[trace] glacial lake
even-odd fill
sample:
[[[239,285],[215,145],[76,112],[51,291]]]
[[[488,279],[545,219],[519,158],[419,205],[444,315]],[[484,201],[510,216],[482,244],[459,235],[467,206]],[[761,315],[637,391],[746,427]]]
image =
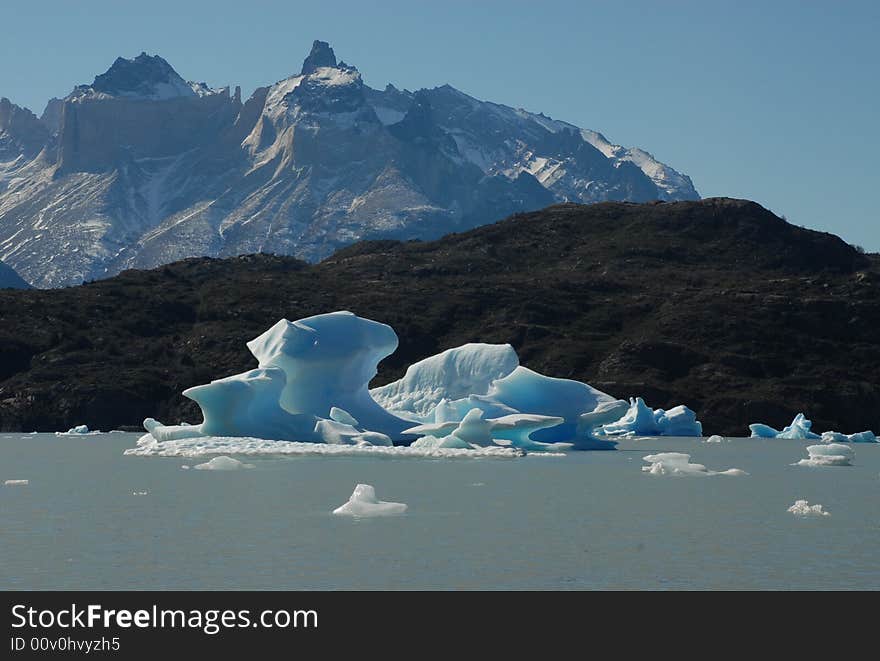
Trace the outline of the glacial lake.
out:
[[[813,468],[790,465],[806,456],[805,441],[743,438],[712,445],[697,439],[624,440],[617,451],[573,453],[562,457],[435,459],[355,457],[241,457],[252,469],[232,471],[182,470],[209,459],[123,456],[140,435],[116,433],[81,437],[0,434],[0,480],[28,479],[27,486],[0,486],[0,589],[880,589],[880,446],[856,443],[854,466]],[[749,476],[657,476],[642,472],[644,454],[683,451],[712,470],[743,468]],[[348,499],[357,483],[372,484],[381,500],[407,503],[410,509],[400,516],[356,520],[329,514]],[[832,516],[800,518],[786,511],[798,498],[821,504]]]

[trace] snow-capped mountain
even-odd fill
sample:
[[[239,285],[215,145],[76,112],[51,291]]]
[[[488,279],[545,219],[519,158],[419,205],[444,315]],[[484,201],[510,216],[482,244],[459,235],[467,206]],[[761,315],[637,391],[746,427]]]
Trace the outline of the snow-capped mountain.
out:
[[[0,258],[36,287],[55,287],[105,277],[131,267],[152,267],[190,256],[224,256],[261,251],[288,254],[315,261],[352,242],[367,238],[433,238],[560,201],[593,202],[606,200],[699,199],[690,179],[642,151],[612,144],[599,133],[533,113],[475,99],[449,86],[411,92],[388,85],[383,91],[367,87],[356,68],[339,61],[328,44],[317,40],[298,74],[258,90],[243,103],[239,91],[185,81],[163,58],[142,54],[130,60],[120,58],[90,85],[78,85],[64,100],[52,99],[40,118],[4,99],[0,103]]]

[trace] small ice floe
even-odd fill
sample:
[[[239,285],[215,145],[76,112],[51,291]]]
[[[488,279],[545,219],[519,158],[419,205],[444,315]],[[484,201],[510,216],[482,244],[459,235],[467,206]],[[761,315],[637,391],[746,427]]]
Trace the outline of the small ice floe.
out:
[[[819,504],[810,505],[808,501],[804,499],[798,499],[793,505],[789,507],[787,511],[798,517],[826,517],[831,514],[823,509],[823,505]]]
[[[790,425],[786,426],[781,432],[765,424],[759,423],[754,423],[749,425],[751,437],[791,439],[804,440],[817,440],[821,437],[811,430],[812,422],[806,418],[803,413],[798,413]]]
[[[643,466],[642,471],[654,475],[689,476],[693,475],[702,476],[726,475],[731,476],[744,476],[749,474],[737,467],[722,471],[714,471],[707,469],[703,464],[690,463],[691,454],[672,452],[665,452],[644,456],[643,460],[650,463],[650,466]]]
[[[90,430],[88,426],[83,424],[72,427],[67,432],[55,432],[56,436],[71,436],[94,435],[98,435],[103,432],[98,431],[94,431]]]
[[[719,435],[712,435],[704,440],[705,443],[716,444],[725,442],[725,438]]]
[[[823,443],[877,443],[878,439],[874,433],[870,431],[865,431],[852,434],[849,435],[833,431],[822,432],[821,441]]]
[[[829,444],[813,445],[807,446],[808,458],[799,461],[792,465],[808,466],[812,467],[833,466],[851,466],[855,454],[851,448],[847,445],[838,443],[827,443]]]
[[[29,484],[29,480],[25,479],[8,479],[10,480],[5,480],[4,485],[7,486],[26,486]]]
[[[259,455],[280,456],[366,456],[379,458],[452,459],[487,458],[516,458],[524,456],[524,451],[517,448],[496,446],[482,447],[437,447],[430,439],[419,446],[415,443],[411,446],[391,446],[367,444],[355,445],[286,441],[278,441],[249,437],[221,437],[207,436],[159,441],[151,434],[145,434],[137,442],[136,447],[126,449],[123,454],[131,456],[174,456],[188,458],[200,458],[208,456],[233,454],[252,456]]]
[[[403,503],[387,502],[378,500],[373,486],[365,484],[357,484],[348,502],[332,511],[333,515],[348,516],[361,518],[404,514],[407,509],[407,505]]]
[[[250,468],[254,468],[254,464],[247,464],[228,456],[222,455],[213,458],[205,463],[195,465],[193,469],[200,470],[225,471],[246,469]]]
[[[145,496],[149,494],[149,490],[143,490],[141,491],[133,491],[132,494],[134,496]]]

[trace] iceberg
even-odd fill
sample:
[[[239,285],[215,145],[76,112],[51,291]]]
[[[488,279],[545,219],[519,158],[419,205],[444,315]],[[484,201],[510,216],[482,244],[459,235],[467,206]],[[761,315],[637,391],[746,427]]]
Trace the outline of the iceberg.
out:
[[[94,431],[90,430],[88,426],[84,424],[78,425],[71,428],[65,432],[55,432],[55,436],[70,436],[93,435],[99,435],[103,432],[98,431]]]
[[[786,510],[799,517],[825,517],[830,516],[830,512],[825,511],[821,504],[810,505],[807,500],[802,499],[797,501]]]
[[[494,344],[471,343],[447,350],[418,362],[408,367],[403,378],[387,385],[370,390],[373,399],[387,410],[400,414],[427,415],[441,403],[468,398],[472,395],[485,395],[493,381],[506,376],[519,366],[518,356],[509,344]]]
[[[629,408],[619,420],[603,426],[603,433],[610,436],[702,436],[702,425],[696,418],[695,412],[683,405],[676,406],[668,410],[661,409],[651,410],[641,397],[630,398]]]
[[[821,439],[821,443],[874,443],[878,442],[876,435],[870,431],[865,431],[847,435],[839,432],[831,431],[822,432]]]
[[[790,425],[786,426],[781,432],[765,424],[759,423],[754,423],[749,425],[750,433],[750,437],[791,439],[806,440],[816,440],[821,439],[819,435],[811,431],[812,422],[806,418],[803,413],[798,413]]]
[[[810,466],[812,467],[833,466],[851,466],[855,453],[848,445],[836,443],[828,443],[830,444],[813,445],[807,446],[808,458],[801,460],[792,465]]]
[[[258,364],[256,368],[189,388],[182,393],[199,405],[204,420],[199,424],[165,425],[150,417],[143,422],[148,439],[140,441],[132,454],[162,454],[153,443],[179,447],[214,447],[216,439],[249,439],[243,444],[253,448],[255,440],[275,441],[289,453],[302,453],[297,444],[307,443],[358,448],[388,448],[412,445],[420,453],[466,452],[492,448],[507,456],[536,452],[615,448],[616,442],[600,437],[610,429],[651,429],[655,434],[700,435],[701,429],[694,413],[685,406],[651,412],[640,398],[628,404],[581,382],[545,376],[520,365],[512,346],[474,343],[451,349],[411,365],[401,380],[370,390],[367,385],[376,374],[378,363],[398,347],[397,334],[387,325],[342,311],[317,315],[292,322],[282,319],[246,345]]]
[[[686,453],[668,452],[643,456],[643,460],[651,464],[642,467],[642,471],[652,475],[665,476],[714,476],[718,475],[735,476],[745,476],[749,474],[740,469],[733,468],[722,471],[711,471],[704,465],[690,462],[691,455]]]
[[[725,438],[719,435],[713,435],[707,438],[703,442],[713,444],[717,444],[725,442]]]
[[[366,484],[357,484],[348,502],[332,511],[334,515],[350,516],[360,518],[383,516],[398,515],[405,513],[407,509],[407,505],[403,503],[379,501],[377,497],[373,486]]]

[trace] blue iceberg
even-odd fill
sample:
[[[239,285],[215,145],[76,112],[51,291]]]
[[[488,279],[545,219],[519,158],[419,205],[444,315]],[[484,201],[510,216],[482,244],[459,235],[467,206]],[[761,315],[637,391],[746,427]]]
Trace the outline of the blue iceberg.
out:
[[[607,424],[602,427],[604,434],[611,436],[668,436],[697,437],[702,436],[702,425],[696,418],[695,412],[683,405],[676,406],[668,410],[660,409],[652,410],[641,397],[630,398],[630,404],[628,410],[618,421]]]
[[[502,450],[530,452],[614,448],[615,442],[602,436],[629,432],[674,435],[699,435],[702,431],[694,413],[683,406],[652,412],[640,398],[628,404],[581,382],[545,376],[521,366],[511,345],[469,344],[451,349],[411,365],[401,380],[370,390],[368,384],[377,372],[378,363],[396,350],[399,341],[392,327],[342,311],[318,315],[292,322],[283,319],[246,345],[259,364],[255,369],[187,389],[183,394],[200,405],[204,421],[197,425],[164,425],[152,418],[145,420],[146,440],[140,447],[207,437],[257,439],[294,443],[314,443],[368,447],[404,445],[431,450]]]
[[[759,423],[749,424],[750,433],[750,437],[791,439],[808,440],[817,440],[821,438],[820,435],[811,431],[812,422],[806,418],[803,413],[798,413],[790,425],[786,426],[781,432],[765,424]]]

